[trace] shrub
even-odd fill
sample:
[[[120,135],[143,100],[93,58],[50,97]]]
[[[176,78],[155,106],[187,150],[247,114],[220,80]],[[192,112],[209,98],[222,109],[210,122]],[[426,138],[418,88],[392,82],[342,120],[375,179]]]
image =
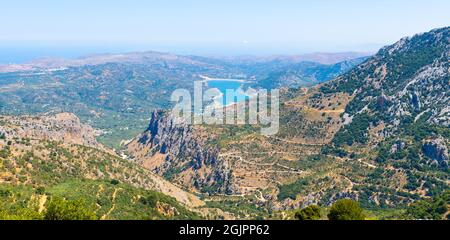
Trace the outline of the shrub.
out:
[[[45,188],[43,187],[38,187],[35,192],[36,194],[41,195],[45,194]]]
[[[120,184],[119,180],[113,179],[113,181],[112,179],[110,183],[113,185],[117,185]]]
[[[328,219],[331,220],[364,220],[365,216],[362,209],[358,203],[352,200],[348,199],[342,199],[333,204],[331,208],[330,212],[328,215]]]
[[[15,209],[12,211],[5,209],[1,206],[0,207],[0,220],[42,220],[42,215],[37,212],[37,211],[33,209],[20,207]]]
[[[97,216],[88,208],[83,200],[68,201],[61,198],[53,198],[49,204],[45,213],[44,219],[47,220],[98,220]]]
[[[157,204],[160,200],[159,196],[155,194],[152,194],[146,197],[142,197],[140,198],[140,202],[145,205],[152,207],[156,207]]]
[[[311,205],[301,210],[295,214],[295,218],[302,221],[307,220],[320,220],[321,218],[321,208],[315,205]]]

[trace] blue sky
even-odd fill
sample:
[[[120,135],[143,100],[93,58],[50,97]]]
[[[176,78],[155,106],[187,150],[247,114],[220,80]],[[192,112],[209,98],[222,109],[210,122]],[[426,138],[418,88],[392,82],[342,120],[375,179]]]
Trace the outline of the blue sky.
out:
[[[392,43],[404,36],[450,25],[450,0],[318,0],[180,0],[108,0],[39,0],[15,0],[0,2],[0,49],[33,47],[64,48],[68,46],[86,47],[94,51],[110,51],[156,50],[190,54],[295,54],[320,51],[334,52],[343,51],[373,51],[381,46]]]

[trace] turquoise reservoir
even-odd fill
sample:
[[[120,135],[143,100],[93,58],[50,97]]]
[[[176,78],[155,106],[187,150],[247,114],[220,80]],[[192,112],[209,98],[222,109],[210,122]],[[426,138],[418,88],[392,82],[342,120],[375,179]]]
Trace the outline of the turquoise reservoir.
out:
[[[228,79],[225,79],[221,80],[211,80],[207,81],[207,88],[209,89],[214,88],[219,90],[223,95],[223,105],[226,106],[244,101],[249,98],[248,97],[244,92],[245,92],[244,88],[244,84],[243,82],[239,80]],[[235,91],[233,98],[231,98],[227,99],[226,95],[227,89]]]

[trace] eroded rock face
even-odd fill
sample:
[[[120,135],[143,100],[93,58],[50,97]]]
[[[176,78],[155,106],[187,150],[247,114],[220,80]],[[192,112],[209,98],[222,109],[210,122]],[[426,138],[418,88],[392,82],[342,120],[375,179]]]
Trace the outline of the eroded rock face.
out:
[[[426,141],[423,146],[422,149],[424,154],[431,159],[437,161],[439,164],[448,166],[449,157],[448,153],[448,149],[444,139],[442,138],[437,138],[435,139]]]
[[[127,147],[130,154],[145,167],[156,173],[176,182],[186,187],[208,193],[220,193],[231,194],[235,192],[232,187],[232,174],[227,162],[219,158],[219,150],[213,146],[208,146],[203,138],[197,136],[193,127],[185,123],[176,124],[173,117],[160,111],[154,111],[148,129],[129,144]]]
[[[80,119],[75,115],[71,113],[60,113],[53,115],[31,116],[0,116],[0,120],[4,123],[0,127],[0,134],[10,138],[26,138],[56,141],[87,146],[97,148],[104,150],[105,148],[97,142],[96,137],[97,133],[91,126],[81,123]]]

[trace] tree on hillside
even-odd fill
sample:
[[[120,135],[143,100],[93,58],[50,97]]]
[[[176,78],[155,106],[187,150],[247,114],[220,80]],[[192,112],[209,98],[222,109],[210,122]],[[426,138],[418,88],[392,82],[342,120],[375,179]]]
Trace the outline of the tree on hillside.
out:
[[[328,215],[328,219],[331,220],[363,220],[365,219],[365,215],[363,212],[363,210],[358,203],[352,200],[348,199],[342,199],[333,204]]]
[[[321,209],[320,207],[315,205],[312,205],[302,209],[295,214],[295,218],[299,220],[320,220],[321,218]]]

